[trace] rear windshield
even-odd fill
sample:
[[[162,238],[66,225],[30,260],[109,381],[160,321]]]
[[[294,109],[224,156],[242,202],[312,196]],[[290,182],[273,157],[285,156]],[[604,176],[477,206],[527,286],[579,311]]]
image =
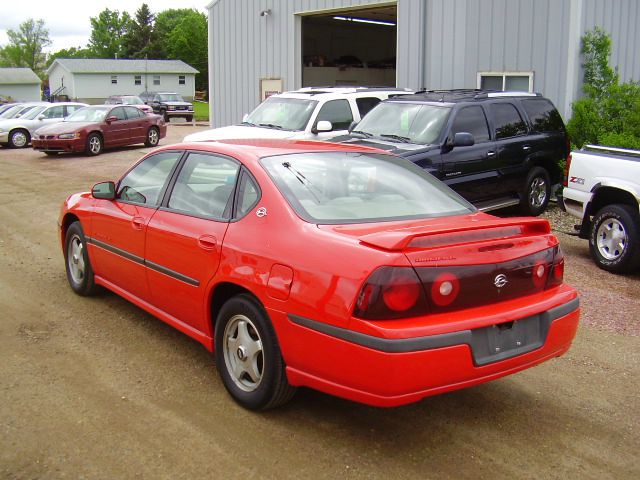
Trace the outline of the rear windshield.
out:
[[[476,210],[467,201],[422,169],[403,159],[388,155],[353,152],[314,152],[266,157],[260,161],[280,191],[300,217],[312,223],[334,224],[339,223],[356,223],[437,217],[468,213]]]
[[[545,99],[531,99],[529,100],[522,100],[522,104],[525,111],[529,117],[533,126],[534,130],[541,132],[564,132],[564,124],[560,115],[551,102]]]

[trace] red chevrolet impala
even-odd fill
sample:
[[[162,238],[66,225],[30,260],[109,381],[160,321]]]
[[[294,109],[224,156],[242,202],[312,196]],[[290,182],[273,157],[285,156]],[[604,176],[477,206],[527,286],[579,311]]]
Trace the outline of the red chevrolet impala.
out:
[[[149,147],[156,147],[160,139],[165,137],[167,127],[162,117],[158,115],[149,115],[134,106],[123,106],[103,105],[101,106],[89,106],[78,110],[61,122],[38,129],[32,139],[32,145],[35,150],[43,151],[48,155],[54,155],[65,152],[84,152],[90,155],[98,155],[106,148],[143,143]]]
[[[500,219],[480,212],[439,181],[404,159],[363,147],[302,141],[245,140],[210,143],[191,143],[168,146],[147,155],[118,181],[99,183],[90,192],[71,195],[63,205],[59,222],[68,280],[75,293],[89,296],[100,286],[108,288],[215,351],[216,364],[227,390],[238,403],[250,409],[267,409],[288,401],[300,385],[371,405],[392,406],[414,402],[426,396],[486,382],[562,355],[570,346],[578,325],[579,303],[576,290],[563,283],[564,256],[546,220],[531,218]]]

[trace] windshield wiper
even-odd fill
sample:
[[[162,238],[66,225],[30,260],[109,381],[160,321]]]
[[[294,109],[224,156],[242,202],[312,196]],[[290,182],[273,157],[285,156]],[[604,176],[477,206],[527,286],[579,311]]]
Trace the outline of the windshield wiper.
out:
[[[264,127],[281,130],[283,129],[283,127],[279,125],[268,123],[260,123],[259,126]]]
[[[281,165],[291,172],[300,183],[308,188],[309,193],[313,196],[317,204],[320,204],[320,198],[313,192],[314,188],[320,195],[323,195],[321,190],[310,182],[301,172],[296,169],[289,162],[285,162]]]
[[[253,126],[258,126],[255,124],[250,122],[244,121],[240,123],[240,125]]]
[[[411,142],[411,138],[397,135],[393,134],[381,134],[380,137],[387,138],[394,140],[396,140],[402,143],[407,143]]]
[[[363,131],[357,130],[353,130],[349,133],[353,134],[357,134],[361,135],[365,138],[371,138],[373,135],[370,133]]]

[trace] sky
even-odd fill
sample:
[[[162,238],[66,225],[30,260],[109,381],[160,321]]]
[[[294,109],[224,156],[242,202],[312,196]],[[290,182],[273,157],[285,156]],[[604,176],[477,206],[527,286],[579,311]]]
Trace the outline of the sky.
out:
[[[68,0],[56,3],[49,0],[23,0],[15,4],[16,8],[3,8],[0,18],[0,47],[8,44],[8,38],[6,33],[8,29],[17,30],[20,24],[31,17],[35,20],[41,19],[45,20],[45,26],[49,31],[49,37],[53,44],[44,50],[52,53],[64,48],[77,47],[83,47],[87,45],[91,30],[90,17],[95,17],[107,7],[111,10],[126,11],[133,16],[143,3],[147,3],[152,12],[156,13],[172,8],[193,8],[203,13],[207,13],[206,6],[211,0]],[[3,0],[4,3],[12,0]]]

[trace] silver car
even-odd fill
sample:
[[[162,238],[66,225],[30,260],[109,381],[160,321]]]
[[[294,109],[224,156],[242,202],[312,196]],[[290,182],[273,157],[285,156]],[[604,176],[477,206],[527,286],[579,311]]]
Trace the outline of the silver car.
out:
[[[87,104],[74,102],[61,102],[59,103],[50,103],[33,105],[25,111],[21,112],[20,116],[8,119],[0,119],[0,144],[4,146],[8,146],[12,148],[23,148],[28,146],[35,131],[42,126],[54,123],[60,122],[69,115],[79,109],[87,106]]]

